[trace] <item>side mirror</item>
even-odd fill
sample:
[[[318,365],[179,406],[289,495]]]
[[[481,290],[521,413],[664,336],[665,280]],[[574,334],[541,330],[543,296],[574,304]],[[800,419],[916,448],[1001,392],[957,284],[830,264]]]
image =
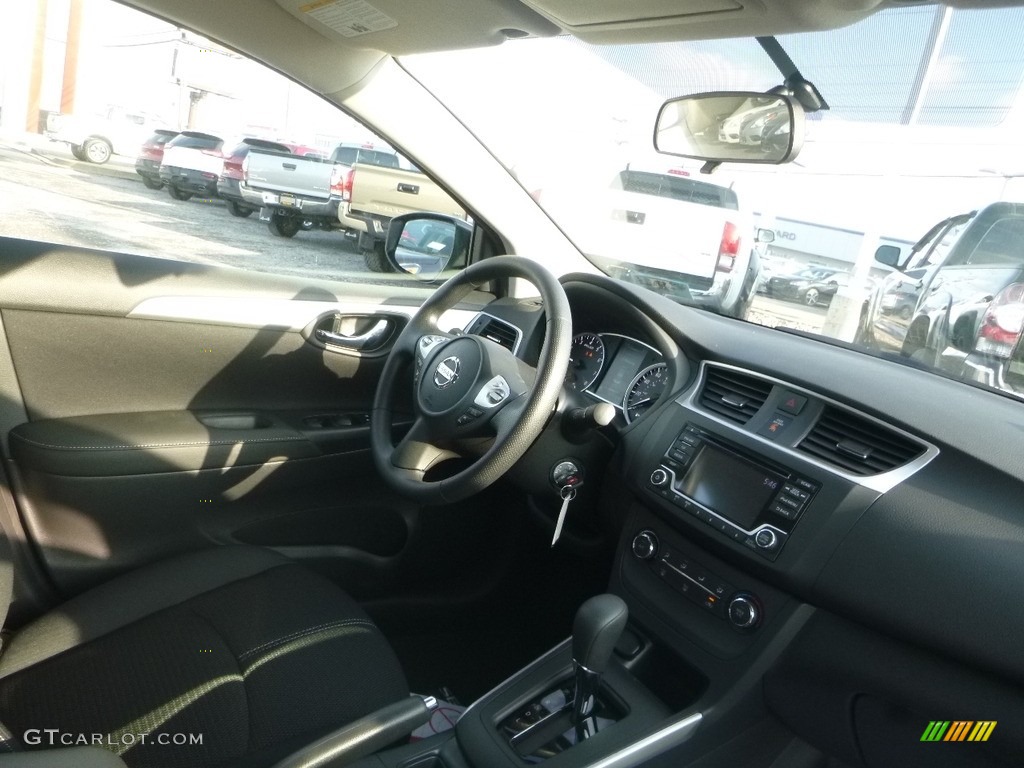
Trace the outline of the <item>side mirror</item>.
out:
[[[654,144],[659,152],[716,163],[727,162],[782,164],[795,159],[802,147],[804,130],[804,111],[794,100],[784,95],[752,92],[713,92],[672,99],[664,103],[659,113],[655,129]]]
[[[775,233],[773,230],[765,228],[757,228],[755,239],[757,243],[769,244],[775,242]]]
[[[886,266],[896,269],[900,269],[899,263],[902,251],[899,247],[890,245],[882,245],[877,248],[874,257],[875,261]]]
[[[385,254],[391,266],[397,271],[412,275],[425,282],[433,281],[446,269],[466,266],[473,229],[471,225],[456,217],[445,214],[415,212],[394,217],[390,222],[385,245]]]

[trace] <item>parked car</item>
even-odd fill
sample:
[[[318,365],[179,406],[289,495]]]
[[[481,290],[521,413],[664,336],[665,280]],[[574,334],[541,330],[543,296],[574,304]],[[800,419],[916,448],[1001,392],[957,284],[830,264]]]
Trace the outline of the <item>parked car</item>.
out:
[[[345,229],[357,232],[358,244],[367,268],[377,273],[390,270],[384,254],[385,239],[391,219],[398,215],[414,211],[425,211],[449,214],[463,219],[467,216],[465,210],[430,178],[418,169],[403,169],[395,166],[364,162],[360,160],[347,171],[341,191],[342,203],[339,207],[339,221]]]
[[[613,177],[606,199],[608,218],[604,236],[606,252],[629,254],[629,259],[607,259],[606,266],[620,279],[646,286],[685,303],[695,303],[736,317],[741,295],[748,285],[751,245],[745,241],[745,233],[750,231],[748,218],[741,212],[736,193],[727,187],[691,177],[689,172],[681,169],[655,170],[631,165]]]
[[[967,327],[967,332],[953,333],[952,344],[959,344],[966,355],[962,368],[957,373],[966,379],[1000,390],[1024,396],[1024,282],[1016,282],[1009,285],[975,313],[973,323],[970,314],[963,312],[961,325]]]
[[[244,178],[243,163],[250,151],[254,149],[286,154],[297,154],[291,146],[278,142],[247,136],[223,154],[223,164],[217,183],[217,193],[225,202],[226,208],[233,217],[248,217],[259,207],[246,202],[241,193],[240,185]]]
[[[328,230],[347,228],[365,232],[366,224],[362,219],[340,220],[339,214],[345,182],[352,165],[357,161],[397,168],[399,164],[398,156],[393,150],[369,144],[344,143],[337,144],[327,159],[318,156],[298,157],[263,151],[250,152],[243,162],[243,179],[239,186],[243,198],[249,205],[260,208],[260,220],[266,222],[272,234],[282,237],[293,237],[307,223]]]
[[[829,305],[840,287],[849,284],[849,273],[817,268],[809,268],[792,275],[773,276],[767,282],[765,292],[768,297],[799,302],[809,306]]]
[[[116,106],[111,106],[101,113],[93,115],[74,115],[52,114],[47,117],[46,135],[52,141],[66,143],[75,159],[97,164],[105,164],[113,154],[128,155],[137,151],[140,144],[158,128],[167,128],[169,124],[163,117],[144,111],[137,111]]]
[[[949,370],[959,370],[967,353],[973,349],[976,332],[990,302],[1002,291],[1018,280],[1018,268],[1024,265],[1024,255],[1016,238],[1024,229],[1024,203],[996,202],[977,210],[949,217],[937,223],[914,246],[904,264],[898,263],[896,250],[883,245],[876,253],[876,260],[894,270],[873,294],[858,336],[860,342],[886,353],[931,360]],[[911,308],[909,317],[898,321],[886,305],[901,301]]]
[[[919,283],[912,281],[904,281],[898,283],[881,294],[880,309],[882,314],[894,316],[903,321],[909,321],[915,310],[920,294]]]
[[[166,143],[160,169],[160,179],[167,187],[170,196],[176,200],[185,201],[196,195],[212,198],[217,196],[217,185],[223,164],[221,150],[224,140],[218,136],[202,132],[186,130]]]
[[[145,186],[150,189],[157,190],[161,189],[164,185],[160,178],[160,172],[165,144],[178,135],[177,131],[166,129],[158,129],[143,143],[136,161],[136,171],[142,179]]]
[[[990,386],[1008,386],[1010,367],[1017,367],[1021,294],[1016,284],[1024,282],[1024,203],[997,202],[966,216],[944,254],[924,269],[912,318],[902,333],[888,325],[880,315],[873,316],[864,341],[875,345],[880,349],[929,364],[956,375],[984,376]],[[883,251],[877,255],[888,263],[888,255]],[[978,373],[986,364],[991,371],[987,374]]]

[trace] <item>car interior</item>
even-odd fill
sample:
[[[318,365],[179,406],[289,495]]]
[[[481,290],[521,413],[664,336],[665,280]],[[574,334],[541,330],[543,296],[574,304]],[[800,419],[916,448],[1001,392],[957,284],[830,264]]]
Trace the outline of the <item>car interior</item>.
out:
[[[758,37],[842,27],[902,1],[443,0],[128,0],[127,4],[256,58],[368,124],[472,213],[466,267],[417,283],[354,283],[272,274],[10,237],[0,237],[0,523],[3,529],[0,586],[9,595],[0,654],[0,766],[357,766],[364,768],[622,767],[820,768],[1019,765],[1024,759],[1024,611],[1013,590],[1024,581],[1024,416],[1018,399],[797,331],[769,328],[710,313],[598,272],[464,124],[403,65],[401,57],[565,34],[590,44]],[[424,221],[411,213],[392,222],[388,256],[394,261],[402,225],[420,233]],[[156,742],[157,733],[202,734],[198,744]],[[448,727],[434,728],[438,711],[456,712]],[[371,31],[347,34],[352,13]]]

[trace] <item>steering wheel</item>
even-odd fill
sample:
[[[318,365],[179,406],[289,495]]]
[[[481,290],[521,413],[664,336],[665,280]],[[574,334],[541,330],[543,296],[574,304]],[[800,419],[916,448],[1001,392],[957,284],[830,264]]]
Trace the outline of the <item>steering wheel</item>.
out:
[[[452,503],[485,489],[513,466],[539,436],[556,405],[571,353],[571,313],[565,293],[557,279],[538,263],[511,255],[485,259],[466,268],[439,287],[415,314],[396,339],[378,383],[370,420],[371,451],[377,471],[397,492],[422,503]],[[442,314],[484,283],[516,277],[530,281],[540,293],[545,311],[546,331],[537,369],[533,369],[495,342],[473,335],[454,335],[439,330],[438,323]],[[396,446],[392,440],[394,420],[393,402],[403,373],[411,363],[415,366],[414,396],[415,422]],[[444,460],[478,454],[488,437],[494,439],[469,467],[441,480],[425,480],[426,471]]]

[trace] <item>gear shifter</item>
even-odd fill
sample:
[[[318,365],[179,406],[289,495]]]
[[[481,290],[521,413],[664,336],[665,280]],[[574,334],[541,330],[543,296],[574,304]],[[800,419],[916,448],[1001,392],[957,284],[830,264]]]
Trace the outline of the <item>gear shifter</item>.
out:
[[[586,719],[592,713],[600,681],[628,619],[628,607],[621,598],[610,594],[602,594],[589,599],[580,606],[574,619],[572,643],[575,690],[573,701],[572,722],[576,729],[577,743],[592,735],[586,731]]]

